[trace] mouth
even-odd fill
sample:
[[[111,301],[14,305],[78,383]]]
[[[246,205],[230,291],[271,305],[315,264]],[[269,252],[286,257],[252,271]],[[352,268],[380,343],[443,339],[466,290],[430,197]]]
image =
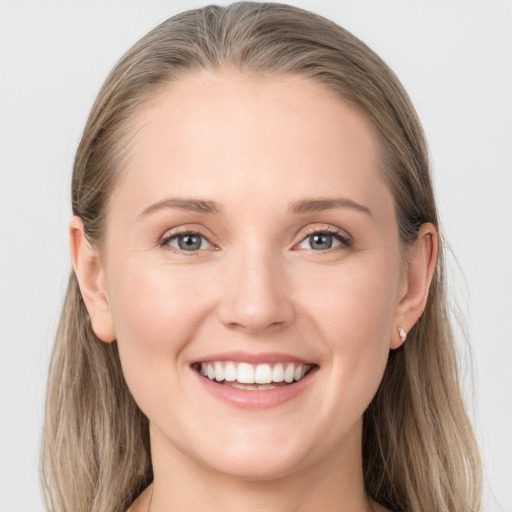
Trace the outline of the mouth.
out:
[[[205,362],[192,363],[192,368],[204,378],[224,386],[249,391],[266,391],[276,389],[283,387],[290,386],[301,380],[313,370],[318,365],[294,362],[287,362],[255,364],[251,364],[247,362],[229,361],[209,361]]]

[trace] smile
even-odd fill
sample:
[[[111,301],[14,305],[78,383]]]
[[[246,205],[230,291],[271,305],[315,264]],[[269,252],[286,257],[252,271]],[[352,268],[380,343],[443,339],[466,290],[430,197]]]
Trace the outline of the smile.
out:
[[[297,404],[296,400],[317,380],[315,376],[319,373],[320,365],[300,358],[294,355],[274,352],[256,353],[235,351],[213,354],[190,363],[190,368],[199,387],[194,389],[206,391],[207,395],[237,409],[254,410],[266,409],[280,406],[286,403]],[[289,405],[293,407],[298,405]]]
[[[308,364],[290,362],[271,364],[267,363],[259,364],[252,364],[245,362],[221,361],[208,361],[194,364],[193,368],[197,371],[204,377],[212,381],[238,389],[257,391],[262,391],[275,389],[299,381],[307,375],[314,365]]]

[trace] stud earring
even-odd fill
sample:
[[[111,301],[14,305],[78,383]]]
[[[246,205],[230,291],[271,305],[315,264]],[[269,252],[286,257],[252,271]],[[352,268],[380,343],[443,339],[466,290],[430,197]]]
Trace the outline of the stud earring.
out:
[[[402,342],[405,342],[407,337],[407,334],[404,329],[400,326],[397,327],[399,333],[400,339],[401,337]]]

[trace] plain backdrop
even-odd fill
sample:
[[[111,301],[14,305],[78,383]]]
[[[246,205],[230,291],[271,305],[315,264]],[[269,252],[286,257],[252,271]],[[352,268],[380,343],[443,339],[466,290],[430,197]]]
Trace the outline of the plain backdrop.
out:
[[[512,341],[511,337],[512,297],[512,4],[511,0],[337,0],[308,0],[290,2],[327,16],[356,34],[381,55],[400,77],[417,108],[429,141],[443,229],[454,254],[449,256],[450,287],[466,325],[469,340],[466,344],[461,328],[458,332],[464,390],[482,451],[485,475],[485,511],[512,511],[512,371]],[[0,512],[41,512],[43,508],[38,477],[38,456],[48,361],[70,264],[67,246],[67,225],[70,214],[69,188],[73,156],[89,110],[100,85],[118,58],[149,29],[179,11],[205,4],[188,0],[48,1],[0,0]],[[472,352],[473,367],[468,356]]]

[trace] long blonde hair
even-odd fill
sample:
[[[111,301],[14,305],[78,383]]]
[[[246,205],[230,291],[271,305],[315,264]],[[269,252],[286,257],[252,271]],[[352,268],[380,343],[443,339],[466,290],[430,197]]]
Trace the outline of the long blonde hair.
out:
[[[83,219],[89,241],[96,246],[101,246],[108,200],[123,166],[123,150],[135,128],[131,123],[135,113],[164,87],[191,71],[229,66],[243,72],[271,75],[298,74],[322,84],[364,114],[375,127],[383,153],[383,172],[394,198],[400,235],[405,254],[423,221],[439,225],[429,172],[427,149],[423,132],[413,106],[396,76],[374,52],[346,30],[315,14],[288,5],[239,2],[226,7],[210,6],[176,15],[154,29],[129,50],[108,76],[92,109],[76,154],[72,184],[72,211]],[[452,332],[447,311],[442,243],[440,253],[425,312],[410,332],[405,346],[390,353],[385,375],[377,393],[364,415],[363,448],[364,477],[367,493],[378,502],[395,511],[467,512],[480,510],[480,470],[477,449],[461,397]],[[71,273],[50,367],[42,452],[42,476],[48,509],[53,512],[123,512],[152,479],[148,422],[132,398],[124,381],[116,345],[99,342],[91,330],[75,275]]]

